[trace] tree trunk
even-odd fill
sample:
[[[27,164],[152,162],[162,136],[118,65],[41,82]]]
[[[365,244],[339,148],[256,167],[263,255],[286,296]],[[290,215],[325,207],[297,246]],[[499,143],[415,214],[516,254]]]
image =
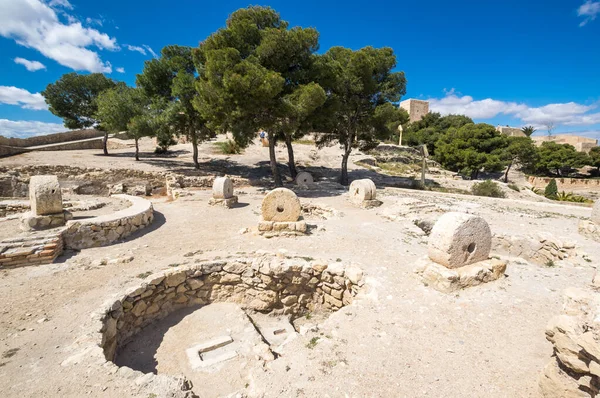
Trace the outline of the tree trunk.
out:
[[[103,151],[104,155],[108,155],[109,154],[107,149],[108,137],[108,131],[106,131],[104,132],[103,143]]]
[[[295,166],[295,162],[293,149],[292,144],[292,139],[291,135],[286,134],[285,137],[285,142],[287,147],[288,155],[288,164],[292,180],[293,179],[295,179],[297,175],[297,171]]]
[[[348,170],[347,165],[348,167],[348,161],[350,154],[352,150],[352,144],[354,140],[354,134],[350,134],[347,139],[344,143],[344,152],[342,156],[341,174],[340,179],[340,184],[345,186],[349,185]]]
[[[512,160],[508,165],[507,169],[504,176],[504,183],[508,183],[508,175],[510,168],[511,170],[512,164]]]
[[[193,151],[193,160],[195,169],[199,169],[198,154],[198,138],[196,132],[192,127],[190,130],[190,136],[192,141]]]
[[[282,181],[281,176],[278,169],[277,164],[275,149],[275,134],[269,131],[268,135],[269,141],[269,146],[270,164],[276,188],[277,187],[282,187],[283,185]]]
[[[477,180],[479,172],[479,170],[476,170],[472,172],[471,176],[471,180]]]
[[[138,161],[139,161],[139,151],[138,138],[135,138],[135,160]]]

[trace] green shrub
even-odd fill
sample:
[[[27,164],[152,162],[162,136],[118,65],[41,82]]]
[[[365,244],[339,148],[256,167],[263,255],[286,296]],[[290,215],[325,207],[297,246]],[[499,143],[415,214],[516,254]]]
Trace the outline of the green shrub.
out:
[[[509,188],[515,191],[519,192],[520,190],[520,189],[516,184],[512,183],[510,184],[508,184],[508,188]]]
[[[558,190],[556,180],[552,179],[546,187],[544,191],[544,195],[546,198],[553,199],[553,200],[557,199],[558,194]]]
[[[240,154],[242,151],[242,149],[236,142],[229,139],[230,140],[215,143],[215,146],[217,146],[219,150],[222,154]]]
[[[589,203],[594,202],[582,196],[576,195],[575,196],[572,192],[568,192],[562,191],[558,193],[555,199],[559,201],[563,201],[579,203]]]
[[[502,191],[497,183],[491,180],[486,180],[480,183],[476,183],[472,186],[471,191],[474,195],[478,196],[482,196],[500,198],[504,198],[506,194]]]

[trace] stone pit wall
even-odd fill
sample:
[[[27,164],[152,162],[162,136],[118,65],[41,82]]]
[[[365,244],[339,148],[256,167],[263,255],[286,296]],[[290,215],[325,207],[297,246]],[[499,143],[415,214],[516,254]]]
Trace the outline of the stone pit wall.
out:
[[[524,236],[495,234],[493,238],[493,246],[494,250],[500,253],[522,258],[539,265],[546,265],[550,262],[554,262],[566,260],[577,263],[580,259],[578,255],[575,242],[570,240],[562,240],[557,238],[551,234],[546,232],[542,232],[534,236]]]
[[[214,175],[206,176],[189,176],[170,173],[166,175],[165,181],[166,193],[167,195],[175,198],[179,196],[178,191],[185,188],[197,188],[212,189],[214,181],[218,176]],[[235,187],[233,188],[251,184],[247,178],[229,177],[232,181]]]
[[[266,253],[249,257],[231,258],[199,262],[190,266],[180,267],[149,276],[141,285],[132,287],[115,300],[111,300],[94,317],[98,323],[94,330],[99,330],[98,344],[102,349],[107,360],[113,360],[119,347],[126,344],[147,325],[166,316],[176,310],[186,307],[224,301],[240,303],[245,309],[295,316],[320,308],[335,310],[351,303],[360,287],[364,285],[362,271],[354,265],[346,266],[339,262],[328,262],[297,257],[281,257]]]
[[[30,208],[29,202],[20,200],[11,200],[9,201],[0,201],[0,218],[28,211]]]
[[[562,314],[553,318],[546,327],[546,339],[552,343],[554,352],[553,356],[544,369],[539,381],[540,392],[543,397],[550,398],[575,397],[589,398],[598,396],[600,385],[600,326],[597,320],[600,315],[600,293],[592,291],[571,288],[566,290]]]
[[[138,230],[144,228],[152,223],[154,217],[152,203],[145,199],[128,195],[113,195],[114,197],[124,199],[129,201],[133,204],[127,208],[114,213],[84,220],[72,220],[67,222],[63,235],[66,248],[79,250],[84,248],[104,246],[125,238]]]
[[[52,263],[63,251],[63,240],[60,231],[48,234],[37,234],[32,237],[20,237],[3,240],[0,244],[0,267],[17,267],[31,265],[36,265]]]

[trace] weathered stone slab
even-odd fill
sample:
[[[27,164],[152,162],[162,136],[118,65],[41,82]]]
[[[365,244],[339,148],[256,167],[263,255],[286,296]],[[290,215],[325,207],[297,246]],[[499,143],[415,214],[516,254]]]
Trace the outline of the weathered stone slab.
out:
[[[29,192],[31,211],[34,215],[46,215],[62,213],[63,209],[61,191],[57,176],[51,175],[38,175],[36,176],[32,176],[29,183]]]
[[[449,293],[500,279],[504,275],[506,268],[506,262],[498,259],[489,259],[458,268],[450,269],[444,266],[428,260],[423,260],[423,263],[418,266],[415,272],[420,275],[424,284],[444,293]]]

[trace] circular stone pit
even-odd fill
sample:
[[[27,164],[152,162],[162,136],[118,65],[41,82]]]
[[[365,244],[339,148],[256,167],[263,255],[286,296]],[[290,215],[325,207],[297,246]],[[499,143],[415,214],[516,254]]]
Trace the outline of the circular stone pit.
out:
[[[344,306],[350,304],[364,285],[363,271],[355,265],[346,266],[340,262],[330,262],[302,257],[291,257],[262,252],[257,252],[246,256],[204,261],[167,270],[147,277],[143,283],[126,290],[115,299],[106,303],[100,311],[93,315],[94,323],[93,330],[100,331],[96,343],[103,351],[89,350],[95,355],[102,355],[108,362],[105,366],[112,367],[120,349],[134,340],[143,328],[177,311],[188,307],[201,306],[219,302],[229,302],[238,303],[242,309],[273,315],[286,315],[294,319],[308,312],[335,311]],[[135,372],[149,384],[156,378],[166,376]]]

